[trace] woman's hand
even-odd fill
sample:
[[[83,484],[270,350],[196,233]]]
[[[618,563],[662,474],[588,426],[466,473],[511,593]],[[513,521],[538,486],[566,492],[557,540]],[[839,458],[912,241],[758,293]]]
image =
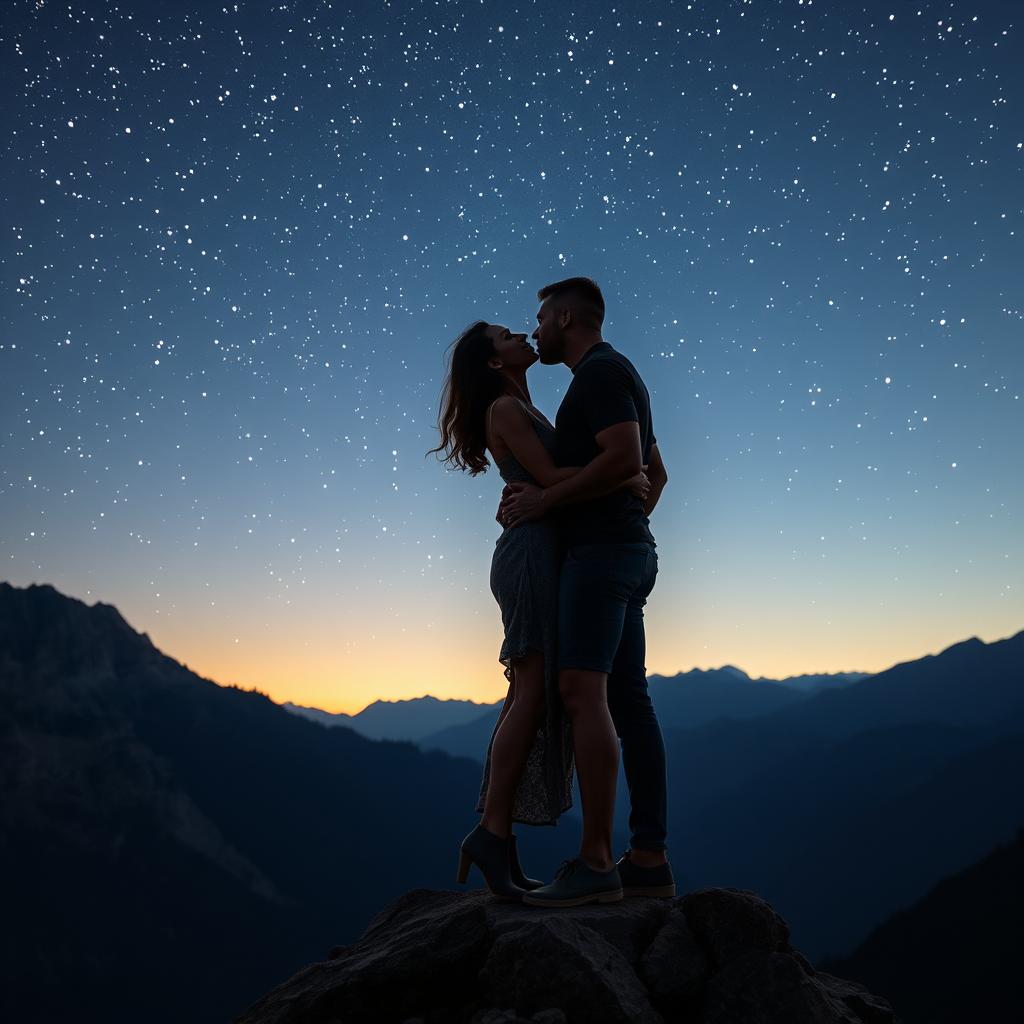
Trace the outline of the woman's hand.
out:
[[[630,493],[639,498],[646,503],[651,490],[651,484],[646,472],[642,471],[628,480],[623,486],[630,491]]]

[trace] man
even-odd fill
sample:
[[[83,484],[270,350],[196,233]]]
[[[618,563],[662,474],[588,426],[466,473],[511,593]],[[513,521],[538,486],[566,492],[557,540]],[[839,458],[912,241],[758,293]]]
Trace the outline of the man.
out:
[[[618,900],[627,895],[673,896],[676,889],[666,855],[666,782],[664,741],[647,691],[643,607],[656,581],[657,557],[648,519],[668,478],[653,433],[648,391],[632,363],[601,337],[605,302],[597,284],[588,278],[573,278],[541,288],[534,339],[543,364],[566,363],[574,376],[556,416],[556,460],[561,466],[582,466],[581,472],[545,490],[529,484],[510,484],[505,490],[497,518],[509,526],[549,514],[561,527],[566,545],[559,595],[559,687],[573,727],[574,752],[584,819],[580,854],[562,865],[551,884],[525,894],[524,903],[557,907]],[[620,741],[631,803],[630,848],[617,863],[612,860],[612,829]],[[652,488],[645,502],[619,487],[646,466]]]

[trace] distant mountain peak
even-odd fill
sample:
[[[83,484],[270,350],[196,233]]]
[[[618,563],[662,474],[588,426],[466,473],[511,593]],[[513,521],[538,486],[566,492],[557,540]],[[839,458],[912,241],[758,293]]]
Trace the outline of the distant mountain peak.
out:
[[[345,726],[368,738],[416,742],[451,725],[460,725],[492,710],[495,706],[456,698],[441,699],[428,694],[419,697],[395,700],[376,700],[354,715],[329,712],[288,702],[282,706],[287,710],[328,727]]]
[[[466,698],[439,698],[430,694],[423,694],[422,696],[407,698],[387,699],[381,698],[370,703],[363,711],[376,707],[386,707],[405,706],[413,704],[419,704],[442,705],[455,704],[459,705],[470,704],[483,708],[489,706],[486,702],[479,702]]]
[[[962,641],[946,647],[942,653],[946,653],[956,650],[973,650],[977,648],[986,646],[986,643],[976,636],[972,636]]]
[[[77,678],[79,685],[91,685],[104,670],[112,671],[114,666],[139,665],[166,661],[180,668],[181,664],[159,650],[148,635],[135,629],[114,605],[97,600],[92,606],[79,599],[62,593],[48,582],[20,587],[0,581],[0,649],[6,648],[22,657],[46,649],[68,679]],[[94,668],[92,675],[77,672],[83,661]],[[62,677],[59,672],[52,680],[56,682]]]
[[[18,594],[22,606],[39,607],[41,602],[56,602],[65,607],[76,606],[85,611],[94,611],[111,618],[131,629],[129,625],[114,605],[97,600],[92,606],[80,599],[63,593],[49,583],[31,583],[24,587],[19,587],[4,581],[0,583],[0,597],[12,597]]]
[[[688,670],[680,670],[673,675],[665,676],[654,674],[648,678],[687,680],[691,679],[695,680],[707,677],[725,676],[743,681],[750,681],[750,676],[745,671],[730,664],[706,669],[695,667]]]
[[[744,680],[749,680],[750,678],[749,674],[743,670],[730,664],[726,664],[718,669],[719,672],[728,673]]]

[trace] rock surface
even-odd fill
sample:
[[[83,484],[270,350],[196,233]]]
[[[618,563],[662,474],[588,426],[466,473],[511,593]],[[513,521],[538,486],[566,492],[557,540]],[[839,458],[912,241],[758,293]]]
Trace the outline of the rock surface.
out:
[[[857,985],[816,970],[790,945],[788,925],[760,896],[744,890],[717,888],[693,892],[671,900],[629,899],[617,904],[554,910],[496,901],[487,892],[410,891],[379,912],[357,944],[333,949],[326,960],[307,967],[252,1005],[237,1024],[520,1024],[661,1024],[899,1024],[890,1005]]]

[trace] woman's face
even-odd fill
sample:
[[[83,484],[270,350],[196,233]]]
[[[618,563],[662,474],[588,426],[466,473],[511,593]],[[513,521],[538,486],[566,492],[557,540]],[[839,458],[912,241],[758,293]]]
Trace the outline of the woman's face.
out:
[[[495,358],[505,368],[512,370],[525,370],[539,359],[537,352],[529,342],[527,333],[513,333],[505,326],[492,324],[485,331],[491,339]]]

